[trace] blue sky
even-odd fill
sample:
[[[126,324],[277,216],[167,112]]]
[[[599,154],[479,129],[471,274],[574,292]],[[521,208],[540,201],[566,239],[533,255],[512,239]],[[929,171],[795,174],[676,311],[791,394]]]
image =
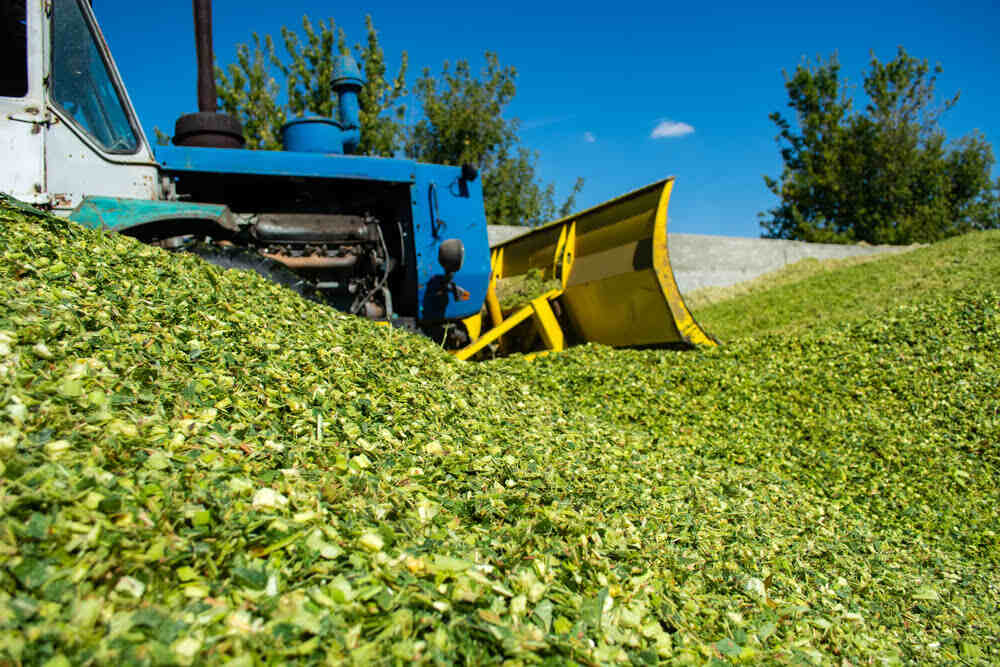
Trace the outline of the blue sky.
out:
[[[299,26],[304,13],[318,19],[333,16],[353,43],[364,38],[364,14],[372,14],[393,73],[403,50],[409,53],[411,82],[426,65],[438,72],[443,61],[465,58],[478,68],[487,49],[518,70],[517,95],[507,114],[521,120],[523,142],[539,153],[540,178],[554,183],[563,198],[578,175],[587,181],[578,205],[590,206],[671,174],[677,178],[670,209],[671,231],[753,237],[761,233],[757,216],[778,201],[764,187],[762,174],[779,175],[781,163],[769,112],[786,108],[782,69],[793,70],[802,58],[838,52],[844,77],[859,87],[871,50],[883,61],[893,58],[899,44],[913,55],[944,66],[938,85],[939,98],[961,91],[961,101],[942,121],[949,137],[956,138],[978,128],[1000,152],[1000,37],[1000,5],[994,2],[908,3],[876,0],[821,6],[798,2],[752,3],[557,3],[391,2],[372,0],[359,6],[310,0],[254,1],[214,0],[214,37],[217,63],[232,63],[237,43],[248,41],[252,32],[278,34],[282,25]],[[96,0],[93,5],[148,135],[154,126],[171,132],[177,115],[196,110],[195,62],[190,2],[152,3],[118,0]]]

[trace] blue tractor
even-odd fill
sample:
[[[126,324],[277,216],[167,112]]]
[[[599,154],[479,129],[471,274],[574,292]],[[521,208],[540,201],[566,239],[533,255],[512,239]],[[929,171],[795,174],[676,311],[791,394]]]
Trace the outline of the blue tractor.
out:
[[[361,316],[423,332],[445,343],[459,359],[483,358],[497,353],[557,351],[574,342],[589,341],[616,346],[672,346],[715,345],[690,314],[674,280],[667,245],[667,211],[674,179],[667,178],[489,248],[480,179],[472,166],[447,166],[352,155],[360,140],[358,93],[364,82],[350,57],[338,58],[331,94],[338,97],[337,118],[296,118],[283,128],[284,151],[245,151],[241,124],[216,109],[209,0],[194,0],[198,69],[199,111],[178,118],[172,146],[149,146],[88,0],[11,0],[0,5],[0,151],[0,191],[91,227],[113,230],[165,248],[196,253],[220,266],[254,270],[311,298]],[[501,307],[496,285],[538,270],[559,285],[516,307]]]
[[[447,332],[451,347],[469,342],[463,327],[454,325],[481,312],[490,277],[490,254],[481,188],[476,169],[353,155],[360,138],[358,93],[364,81],[350,56],[338,57],[332,93],[339,99],[337,118],[306,117],[293,120],[283,128],[284,151],[246,151],[240,123],[216,109],[209,0],[194,0],[199,69],[199,111],[178,118],[172,146],[150,147],[88,0],[23,1],[4,3],[1,28],[6,36],[0,88],[0,145],[11,152],[0,164],[0,190],[91,227],[113,230],[162,247],[193,252],[223,267],[252,269],[307,296],[355,314],[440,336]]]

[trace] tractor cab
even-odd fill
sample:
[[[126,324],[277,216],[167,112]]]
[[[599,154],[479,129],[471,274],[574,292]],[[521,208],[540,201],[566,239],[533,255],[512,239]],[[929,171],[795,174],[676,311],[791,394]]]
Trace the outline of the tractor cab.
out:
[[[78,0],[57,0],[51,3],[16,0],[4,3],[0,19],[2,58],[0,62],[0,113],[7,122],[0,123],[0,144],[10,158],[0,162],[0,181],[9,195],[66,215],[88,195],[103,195],[147,199],[159,198],[160,186],[154,158],[89,5]]]

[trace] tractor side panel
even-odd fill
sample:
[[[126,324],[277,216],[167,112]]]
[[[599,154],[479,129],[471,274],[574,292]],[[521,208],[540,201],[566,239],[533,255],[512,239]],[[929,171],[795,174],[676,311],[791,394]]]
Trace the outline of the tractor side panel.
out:
[[[485,300],[490,274],[490,252],[480,179],[461,182],[461,169],[457,167],[416,163],[416,180],[411,189],[411,200],[413,215],[413,237],[417,268],[417,286],[420,309],[419,320],[430,322],[466,318],[479,313]],[[461,240],[465,249],[465,258],[462,268],[454,275],[454,282],[469,294],[466,300],[459,301],[445,290],[444,271],[438,261],[438,252],[442,242],[452,238]]]

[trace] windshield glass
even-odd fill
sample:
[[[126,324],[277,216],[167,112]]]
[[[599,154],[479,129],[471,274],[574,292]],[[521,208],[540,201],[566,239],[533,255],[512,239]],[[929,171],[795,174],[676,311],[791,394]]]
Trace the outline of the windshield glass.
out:
[[[106,63],[101,56],[98,45],[76,0],[57,0],[53,3],[52,26],[52,92],[54,100],[106,151],[118,153],[134,153],[139,147],[138,137],[131,125]]]

